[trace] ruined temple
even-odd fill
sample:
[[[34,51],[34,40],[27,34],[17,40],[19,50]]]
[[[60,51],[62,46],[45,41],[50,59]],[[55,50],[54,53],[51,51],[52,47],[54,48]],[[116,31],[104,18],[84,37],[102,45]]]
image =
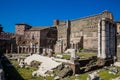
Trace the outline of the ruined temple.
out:
[[[116,32],[119,36],[120,32],[120,22],[118,21],[114,21],[114,19],[112,13],[108,11],[103,11],[102,13],[86,17],[72,20],[54,20],[54,22],[52,26],[37,26],[39,27],[31,26],[29,25],[24,23],[20,23],[15,25],[16,30],[15,33],[15,42],[12,42],[15,43],[16,43],[16,48],[13,49],[16,50],[17,53],[36,53],[40,54],[44,51],[43,50],[51,49],[56,53],[63,53],[68,49],[75,49],[79,51],[80,49],[84,49],[86,51],[92,51],[98,53],[98,57],[102,58],[106,58],[117,55],[116,54],[116,52],[119,53],[118,51],[119,45],[119,41],[116,37]],[[2,27],[0,27],[0,37],[4,34],[9,34],[2,31]],[[117,52],[116,50],[117,47]],[[7,36],[6,38],[8,38]],[[115,41],[117,40],[117,42]],[[117,43],[117,45],[115,44]],[[10,48],[12,48],[11,46]]]
[[[55,19],[54,24],[57,28],[58,35],[56,44],[55,51],[58,53],[64,52],[66,49],[71,48],[78,49],[78,51],[81,47],[82,48],[86,50],[91,50],[97,52],[98,48],[98,24],[99,20],[101,20],[103,18],[109,19],[109,20],[113,21],[113,17],[112,13],[108,11],[106,11],[102,12],[102,13],[91,16],[90,16],[83,18],[71,20],[64,21],[62,20],[56,20]]]

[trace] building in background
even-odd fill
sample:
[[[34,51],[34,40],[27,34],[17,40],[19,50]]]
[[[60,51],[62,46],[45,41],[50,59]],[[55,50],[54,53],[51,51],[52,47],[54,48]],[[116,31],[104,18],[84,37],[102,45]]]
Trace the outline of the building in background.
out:
[[[14,33],[4,32],[3,29],[2,25],[0,25],[0,53],[11,53],[16,52],[16,46]]]
[[[16,24],[16,30],[15,34],[16,36],[17,52],[20,53],[42,53],[43,49],[50,49],[54,50],[54,48],[55,42],[57,38],[57,31],[56,27],[52,26],[46,26],[34,27],[27,25],[29,24],[19,23],[21,24]]]
[[[2,31],[2,27],[0,25],[0,39],[2,43],[0,43],[0,46],[2,46],[1,51],[5,52],[9,52],[26,53],[42,53],[44,48],[45,49],[47,50],[51,49],[56,53],[64,53],[64,51],[71,48],[71,49],[75,49],[80,50],[78,49],[83,49],[86,51],[98,52],[104,47],[100,45],[103,43],[98,40],[102,39],[100,37],[104,34],[100,32],[101,36],[99,36],[98,32],[98,23],[101,27],[101,24],[99,24],[99,21],[105,19],[105,25],[106,31],[110,31],[104,33],[108,35],[105,37],[109,37],[110,38],[108,42],[107,40],[104,46],[105,48],[103,49],[107,49],[107,52],[105,52],[106,56],[109,51],[114,51],[115,54],[116,52],[116,47],[118,49],[120,44],[118,38],[116,38],[116,34],[119,35],[120,31],[120,22],[118,21],[114,21],[114,19],[112,13],[108,11],[103,11],[102,13],[90,16],[83,18],[71,20],[54,20],[53,26],[41,26],[37,27],[31,26],[27,24],[23,23],[17,24],[15,26],[16,29],[14,34],[8,33]],[[114,46],[115,44],[114,50],[108,46],[115,42]],[[111,37],[112,35],[114,39],[113,40],[115,41],[110,41],[112,37]],[[119,55],[119,50],[118,52],[117,50],[117,55]],[[111,26],[115,28],[114,29],[112,28],[111,27]],[[113,31],[111,30],[109,29],[113,29]],[[115,31],[114,32],[114,33],[111,32]],[[97,43],[101,42],[100,43],[100,44]],[[115,45],[116,44],[118,45]],[[9,46],[6,46],[7,45]]]

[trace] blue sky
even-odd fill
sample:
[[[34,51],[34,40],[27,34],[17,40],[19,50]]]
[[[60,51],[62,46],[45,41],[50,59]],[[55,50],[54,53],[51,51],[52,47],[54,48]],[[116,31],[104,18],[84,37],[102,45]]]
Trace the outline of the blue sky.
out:
[[[115,21],[116,20],[120,20],[120,0],[0,0],[0,24],[2,24],[3,28],[4,31],[9,32],[14,32],[15,30],[15,24],[23,22],[28,24],[32,26],[46,26],[51,25],[53,24],[53,20],[57,19],[64,20],[69,20],[73,19],[80,18],[91,15],[100,13],[105,10],[108,10],[113,13]]]

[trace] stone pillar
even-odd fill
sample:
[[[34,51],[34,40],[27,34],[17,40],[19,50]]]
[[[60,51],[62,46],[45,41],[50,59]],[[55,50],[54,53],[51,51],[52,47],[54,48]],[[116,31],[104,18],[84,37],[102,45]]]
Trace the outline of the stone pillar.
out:
[[[102,59],[111,58],[116,57],[115,50],[115,36],[116,36],[114,23],[109,19],[107,19],[103,18],[100,22],[99,20],[98,27],[98,57]]]
[[[33,45],[31,48],[31,53],[33,53]]]
[[[102,48],[102,53],[101,58],[105,59],[106,57],[106,31],[105,31],[106,29],[105,22],[106,24],[105,20],[102,20],[102,46],[101,50]]]
[[[38,47],[37,49],[37,54],[38,52]]]
[[[110,44],[111,54],[113,56],[115,56],[115,26],[114,28],[113,24],[111,24],[110,29],[111,36],[110,37],[110,43],[111,43],[113,44]]]
[[[63,40],[61,38],[61,53],[63,53],[63,49],[64,45],[63,44]]]
[[[25,47],[23,45],[23,53],[25,53]]]
[[[35,51],[36,47],[34,45],[34,53],[36,53],[36,49]]]
[[[71,54],[71,62],[75,63],[74,62],[74,58],[75,60],[77,56],[76,53],[76,49],[72,49]]]
[[[21,53],[23,53],[23,45],[21,48]]]
[[[29,47],[28,46],[27,53],[30,53]]]
[[[29,46],[29,53],[31,53],[31,48]]]
[[[109,39],[110,37],[109,31],[110,33],[109,28],[110,26],[108,21],[107,20],[106,27],[106,57],[109,58],[111,57],[110,52],[110,44],[109,46],[110,42],[109,41],[111,40]]]
[[[25,53],[27,53],[27,45],[25,48]]]
[[[99,19],[98,24],[98,53],[97,57],[100,58],[102,52],[101,51],[101,21]]]
[[[79,60],[74,60],[74,64],[71,64],[70,66],[73,72],[73,75],[78,74],[80,74],[80,65]]]
[[[17,49],[18,55],[20,53],[19,50],[20,47],[18,45]]]
[[[37,54],[40,54],[39,46],[37,46]]]

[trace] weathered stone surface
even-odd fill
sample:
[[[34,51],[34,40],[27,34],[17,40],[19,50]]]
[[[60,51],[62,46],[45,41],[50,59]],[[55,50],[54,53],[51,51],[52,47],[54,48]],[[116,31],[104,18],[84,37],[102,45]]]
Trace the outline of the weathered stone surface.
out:
[[[107,18],[102,18],[100,22],[99,20],[98,27],[98,57],[101,58],[105,59],[106,58],[112,58],[116,56],[115,53],[115,44],[116,46],[115,42],[115,38],[116,34],[115,33],[111,33],[115,31],[115,27],[114,29],[115,25],[114,27],[114,22],[111,20]]]
[[[97,43],[98,41],[98,25],[97,25],[99,20],[103,18],[107,18],[112,20],[113,18],[111,13],[107,11],[104,11],[103,13],[96,15],[83,18],[79,19],[71,20],[67,22],[66,20],[66,22],[62,21],[62,22],[58,20],[57,21],[58,25],[57,23],[58,33],[58,39],[62,39],[63,41],[63,43],[60,48],[62,48],[62,52],[63,52],[68,48],[80,49],[81,48],[93,50],[97,50],[96,51],[98,50],[97,46],[98,47]],[[82,37],[84,38],[81,38]]]

